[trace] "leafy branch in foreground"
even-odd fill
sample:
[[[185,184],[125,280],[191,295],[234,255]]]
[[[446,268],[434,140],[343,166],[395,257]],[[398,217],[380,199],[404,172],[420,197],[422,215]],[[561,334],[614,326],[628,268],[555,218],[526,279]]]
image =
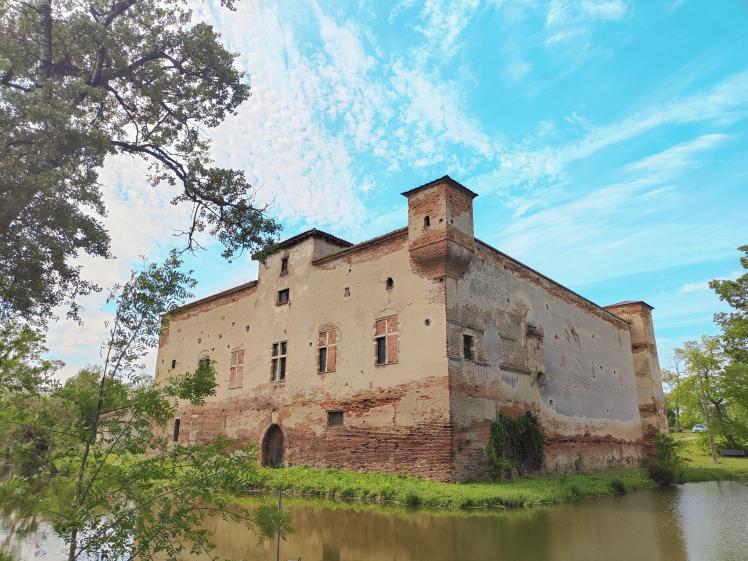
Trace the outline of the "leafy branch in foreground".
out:
[[[235,67],[236,54],[226,51],[212,26],[193,19],[192,6],[183,0],[0,0],[0,155],[0,299],[0,320],[14,317],[44,323],[58,304],[69,303],[71,316],[78,317],[77,296],[98,289],[72,261],[81,254],[110,258],[110,237],[100,219],[106,211],[97,175],[108,156],[127,155],[149,163],[149,181],[176,189],[172,203],[184,203],[191,207],[189,222],[185,225],[186,248],[197,247],[196,234],[206,231],[222,242],[227,259],[245,251],[261,253],[274,239],[280,227],[267,213],[266,205],[257,204],[257,191],[248,183],[242,171],[216,167],[210,155],[211,142],[206,131],[220,123],[251,95],[243,74]],[[232,0],[220,2],[233,10]]]
[[[186,554],[212,554],[211,536],[202,523],[207,517],[220,516],[255,527],[255,514],[240,505],[230,504],[228,496],[261,484],[255,447],[237,448],[229,441],[185,446],[169,442],[162,432],[180,399],[197,404],[215,392],[215,371],[210,361],[160,387],[141,375],[140,361],[158,341],[163,317],[183,302],[194,282],[189,274],[180,270],[181,263],[174,252],[162,265],[148,264],[125,284],[116,288],[109,299],[117,308],[103,352],[103,365],[86,369],[63,384],[16,384],[16,390],[0,393],[4,413],[0,420],[0,434],[13,443],[9,448],[16,473],[0,485],[0,497],[13,498],[16,512],[35,513],[52,524],[68,545],[68,561],[79,559],[176,559]],[[44,442],[42,454],[28,455],[37,442]],[[12,372],[2,373],[10,380]]]

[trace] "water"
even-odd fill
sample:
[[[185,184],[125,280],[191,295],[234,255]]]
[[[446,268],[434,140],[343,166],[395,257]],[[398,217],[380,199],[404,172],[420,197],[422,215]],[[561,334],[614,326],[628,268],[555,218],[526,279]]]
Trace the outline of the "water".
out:
[[[311,561],[637,561],[748,561],[748,485],[738,482],[708,482],[682,485],[671,491],[651,490],[560,505],[498,512],[443,512],[289,501],[287,508],[293,511],[295,532],[282,544],[281,559]],[[234,524],[216,519],[207,524],[215,533],[217,545],[216,557],[267,561],[275,558],[275,545],[270,541],[258,546],[256,535]],[[40,550],[48,561],[62,560],[60,540],[47,528],[41,528],[40,532],[15,545],[22,559],[37,559]]]

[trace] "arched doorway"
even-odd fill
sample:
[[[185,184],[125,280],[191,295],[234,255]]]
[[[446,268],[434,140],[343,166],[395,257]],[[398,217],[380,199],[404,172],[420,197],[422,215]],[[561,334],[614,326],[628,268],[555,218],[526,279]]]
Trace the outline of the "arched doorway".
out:
[[[277,424],[273,424],[267,430],[263,439],[262,446],[262,465],[266,467],[271,467],[275,468],[283,466],[284,450],[284,436],[282,430]]]

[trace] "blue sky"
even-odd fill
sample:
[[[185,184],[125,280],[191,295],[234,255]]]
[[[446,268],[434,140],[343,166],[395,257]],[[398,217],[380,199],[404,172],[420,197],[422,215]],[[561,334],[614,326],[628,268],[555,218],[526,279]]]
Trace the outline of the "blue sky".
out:
[[[737,247],[748,242],[748,58],[748,3],[740,0],[639,2],[619,0],[523,1],[286,2],[241,1],[235,14],[209,3],[196,6],[197,16],[214,24],[247,73],[254,94],[235,115],[213,132],[215,159],[223,165],[242,168],[285,227],[284,237],[314,226],[356,242],[406,225],[406,201],[398,193],[448,173],[481,195],[475,201],[476,236],[601,304],[640,298],[653,305],[661,363],[668,366],[672,349],[685,340],[715,331],[711,316],[722,307],[705,282],[738,274]],[[86,262],[86,270],[103,283],[118,280],[139,255],[160,256],[180,240],[170,235],[186,218],[186,209],[175,208],[145,184],[142,166],[113,159],[104,172],[117,263]],[[91,300],[84,328],[59,324],[50,336],[71,369],[96,360],[104,316],[101,301]],[[208,250],[189,260],[200,283],[196,293],[200,296],[255,278],[257,267],[244,257],[229,265],[218,257],[219,249],[207,242]]]

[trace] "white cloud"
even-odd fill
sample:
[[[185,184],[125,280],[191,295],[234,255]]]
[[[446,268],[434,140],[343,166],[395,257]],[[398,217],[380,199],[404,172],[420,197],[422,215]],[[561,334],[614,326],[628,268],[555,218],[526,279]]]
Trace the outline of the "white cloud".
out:
[[[748,109],[748,69],[734,74],[706,91],[654,105],[609,125],[593,126],[585,123],[582,136],[577,140],[556,147],[544,146],[536,147],[537,141],[531,138],[500,155],[498,169],[474,179],[483,191],[495,191],[510,187],[525,186],[533,187],[542,182],[553,182],[563,180],[567,166],[573,162],[585,159],[608,147],[625,142],[664,125],[712,121],[719,124],[727,120],[736,120],[744,118]],[[723,139],[719,134],[703,138],[704,143]],[[677,153],[667,156],[672,159],[677,158]]]
[[[550,46],[561,43],[572,41],[587,40],[595,25],[602,22],[622,20],[627,14],[628,10],[626,4],[620,0],[552,0],[547,13],[545,22],[546,44]]]
[[[683,284],[678,291],[680,294],[687,294],[696,292],[709,291],[713,290],[709,286],[709,282],[714,279],[704,280],[705,281],[690,282]],[[743,270],[738,270],[724,277],[722,277],[718,280],[736,280],[746,272]]]
[[[704,135],[642,159],[619,170],[619,180],[578,197],[531,213],[525,206],[520,206],[511,223],[489,241],[500,244],[502,249],[521,258],[544,259],[544,269],[554,277],[573,284],[582,284],[618,276],[622,270],[628,273],[656,270],[675,264],[698,262],[706,255],[715,256],[714,241],[724,239],[726,235],[720,224],[705,223],[696,231],[693,226],[653,214],[673,192],[666,185],[697,165],[702,152],[713,148],[725,139],[725,135]],[[668,240],[681,240],[674,248]]]

